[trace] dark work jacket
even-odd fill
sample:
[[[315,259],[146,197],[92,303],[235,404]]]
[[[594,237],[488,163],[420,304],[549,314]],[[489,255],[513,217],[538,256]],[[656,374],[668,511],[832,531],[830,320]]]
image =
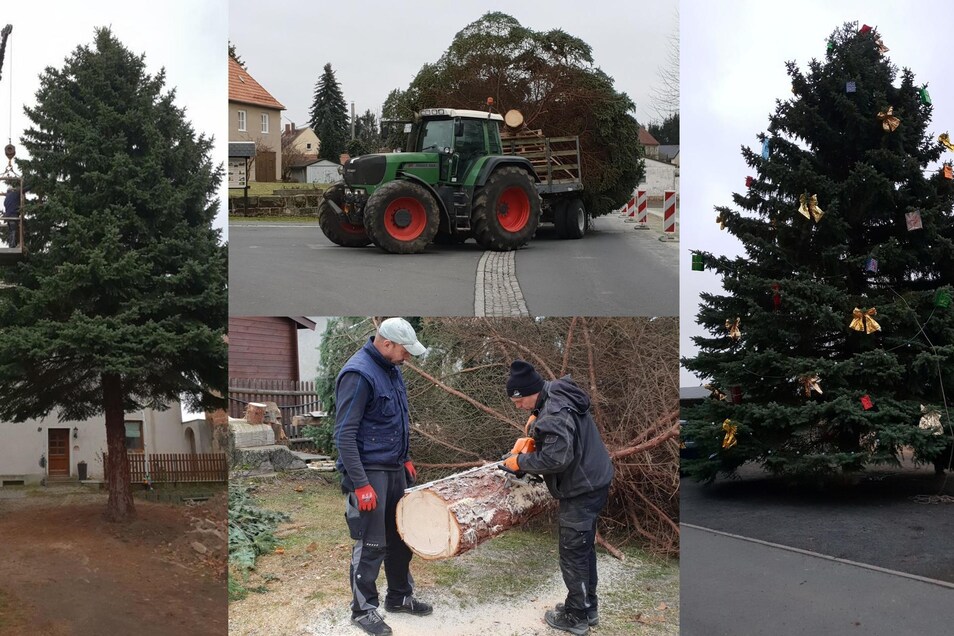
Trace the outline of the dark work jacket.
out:
[[[369,383],[371,390],[367,400],[362,404],[351,403],[347,412],[343,412],[340,405],[343,400],[338,400],[338,411],[336,415],[335,442],[339,451],[338,470],[353,478],[364,477],[364,469],[376,467],[386,468],[401,467],[408,457],[409,443],[409,415],[405,384],[399,368],[384,358],[373,346],[373,337],[348,360],[339,373],[336,380],[336,391],[341,385],[343,376],[348,373],[357,373]],[[351,411],[358,408],[364,408],[358,419]],[[356,448],[358,457],[350,456]],[[354,466],[354,462],[360,462],[360,467]],[[349,443],[352,435],[355,443]]]
[[[535,452],[522,455],[518,459],[520,470],[528,473],[542,475],[551,494],[558,499],[570,498],[608,486],[612,480],[614,471],[611,460],[590,413],[590,400],[586,393],[572,381],[569,375],[560,379],[546,382],[541,393],[542,403],[537,404],[537,418],[531,426],[530,434],[535,440]]]

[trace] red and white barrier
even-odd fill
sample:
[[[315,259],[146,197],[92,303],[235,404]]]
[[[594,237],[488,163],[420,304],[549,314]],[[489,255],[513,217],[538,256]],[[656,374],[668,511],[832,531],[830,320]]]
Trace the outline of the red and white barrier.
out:
[[[647,192],[643,190],[638,190],[637,195],[636,222],[639,223],[641,228],[648,228],[647,222],[648,208],[648,199]]]
[[[676,199],[676,192],[671,190],[666,190],[664,193],[663,203],[664,221],[664,232],[671,234],[675,233]]]
[[[620,217],[632,217],[634,214],[634,212],[636,201],[635,197],[629,200],[622,208],[620,212]]]

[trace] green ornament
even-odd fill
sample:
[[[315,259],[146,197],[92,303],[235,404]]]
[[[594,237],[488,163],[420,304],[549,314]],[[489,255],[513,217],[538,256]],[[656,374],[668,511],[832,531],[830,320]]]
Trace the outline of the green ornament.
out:
[[[702,254],[692,254],[692,271],[704,271],[704,267],[703,258]]]
[[[927,89],[927,83],[919,89],[919,95],[921,103],[925,105],[932,105],[931,97]]]
[[[952,296],[950,291],[946,289],[938,289],[935,294],[934,299],[934,306],[945,309],[951,305],[952,300]]]
[[[834,40],[830,39],[829,38],[827,45],[827,51],[831,53],[834,49],[835,43],[834,45]]]

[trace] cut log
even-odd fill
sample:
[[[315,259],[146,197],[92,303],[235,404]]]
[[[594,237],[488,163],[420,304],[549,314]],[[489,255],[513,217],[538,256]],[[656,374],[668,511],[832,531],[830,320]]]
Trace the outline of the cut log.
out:
[[[415,554],[426,560],[437,560],[463,554],[486,540],[526,521],[547,509],[554,501],[543,483],[526,483],[498,469],[496,464],[489,464],[406,490],[404,496],[398,503],[396,513],[398,530],[402,538]]]
[[[264,422],[267,405],[263,403],[248,403],[246,408],[245,419],[249,424],[258,425],[263,424]]]

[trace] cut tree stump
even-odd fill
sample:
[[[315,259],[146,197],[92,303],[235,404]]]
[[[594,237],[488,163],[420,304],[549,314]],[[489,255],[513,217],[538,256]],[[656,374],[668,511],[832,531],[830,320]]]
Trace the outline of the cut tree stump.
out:
[[[396,513],[398,530],[402,538],[415,554],[427,560],[437,560],[463,554],[486,540],[526,521],[547,509],[554,501],[543,483],[527,483],[505,473],[495,463],[479,467],[406,490],[404,496],[398,503]]]

